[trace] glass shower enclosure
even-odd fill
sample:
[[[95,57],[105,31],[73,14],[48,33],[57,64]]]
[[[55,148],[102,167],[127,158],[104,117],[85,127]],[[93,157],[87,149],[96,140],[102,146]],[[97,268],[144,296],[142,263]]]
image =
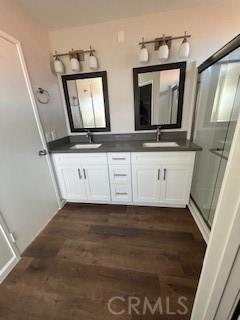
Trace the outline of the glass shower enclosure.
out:
[[[191,193],[191,197],[196,206],[209,228],[211,228],[226,167],[237,121],[239,116],[240,106],[240,34],[218,52],[203,63],[198,69],[198,87],[195,113],[193,129],[193,141],[201,147],[202,151],[198,152],[196,156]]]

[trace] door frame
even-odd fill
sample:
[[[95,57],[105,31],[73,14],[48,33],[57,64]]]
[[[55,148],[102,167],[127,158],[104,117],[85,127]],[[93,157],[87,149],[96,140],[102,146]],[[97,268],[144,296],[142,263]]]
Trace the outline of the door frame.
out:
[[[20,257],[20,253],[17,247],[13,241],[10,236],[10,233],[4,220],[1,214],[0,212],[0,230],[2,233],[9,247],[12,252],[13,256],[9,262],[0,270],[0,285],[9,273],[15,266],[21,258]]]
[[[30,99],[33,112],[40,138],[42,144],[44,149],[48,151],[47,144],[45,138],[44,132],[42,126],[39,115],[35,98],[34,94],[30,80],[26,64],[22,48],[21,42],[2,30],[0,30],[0,38],[2,38],[16,46],[23,73]],[[54,173],[54,172],[49,154],[47,152],[46,159],[47,163],[56,196],[58,204],[59,209],[61,209],[65,203],[61,198],[59,191]]]

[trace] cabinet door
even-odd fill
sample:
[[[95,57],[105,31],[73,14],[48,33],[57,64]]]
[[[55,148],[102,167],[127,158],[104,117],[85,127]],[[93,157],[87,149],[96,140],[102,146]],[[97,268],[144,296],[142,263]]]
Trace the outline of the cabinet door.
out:
[[[132,170],[133,190],[133,201],[139,203],[159,203],[160,201],[161,185],[160,181],[161,177],[161,167],[156,166],[152,165],[146,166],[148,165],[135,165]]]
[[[190,191],[191,184],[192,168],[191,166],[181,165],[168,165],[163,167],[162,186],[162,192],[161,197],[162,195],[161,201],[165,204],[175,204],[184,205],[188,203]]]
[[[67,200],[77,200],[75,201],[81,200],[86,201],[87,199],[87,193],[84,176],[83,174],[83,170],[81,167],[73,166],[59,166],[57,170],[58,177],[59,183],[63,198]]]
[[[104,165],[98,166],[94,165],[92,166],[84,166],[83,169],[83,173],[87,188],[88,200],[97,201],[110,201],[110,189],[109,180],[108,167]]]

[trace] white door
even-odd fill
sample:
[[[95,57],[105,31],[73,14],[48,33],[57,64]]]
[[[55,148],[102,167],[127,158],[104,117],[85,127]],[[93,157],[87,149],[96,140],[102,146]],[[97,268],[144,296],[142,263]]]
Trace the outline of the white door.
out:
[[[74,200],[79,201],[81,200],[86,201],[87,199],[87,192],[86,185],[83,173],[83,169],[79,166],[72,165],[70,166],[58,166],[57,168],[57,172],[59,183],[59,184],[63,198],[67,200]]]
[[[94,166],[84,166],[83,170],[85,171],[83,172],[87,187],[88,199],[88,200],[93,201],[110,201],[110,191],[109,180],[108,167],[103,165],[99,166],[98,166],[92,165]]]
[[[190,166],[180,165],[167,165],[163,167],[162,182],[162,188],[161,201],[165,204],[174,204],[185,205],[188,201],[190,191],[191,181],[191,176],[192,170]]]
[[[20,44],[16,40],[5,34],[0,31],[0,148],[1,152],[0,167],[0,210],[8,226],[8,229],[15,234],[17,246],[21,252],[25,249],[58,209],[58,204],[56,191],[49,162],[49,156],[39,156],[39,151],[46,148],[37,113],[34,99],[23,56]]]
[[[139,203],[148,203],[152,204],[160,202],[161,186],[161,178],[162,172],[161,167],[152,165],[149,166],[145,165],[135,165],[132,170],[133,192],[133,201]]]

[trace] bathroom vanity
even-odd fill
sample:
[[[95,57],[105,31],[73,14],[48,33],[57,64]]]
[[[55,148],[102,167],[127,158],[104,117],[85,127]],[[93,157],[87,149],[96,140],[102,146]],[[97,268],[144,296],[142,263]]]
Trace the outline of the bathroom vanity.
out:
[[[189,141],[169,142],[160,142],[160,146],[154,146],[157,142],[127,141],[106,142],[94,144],[78,143],[72,143],[70,142],[51,148],[52,157],[59,186],[63,199],[70,202],[127,204],[176,207],[185,207],[189,200],[190,190],[195,156],[195,152],[200,149]]]
[[[189,200],[195,154],[199,147],[186,140],[186,132],[177,131],[165,134],[161,129],[181,129],[186,62],[175,63],[137,68],[133,68],[135,131],[143,130],[147,133],[138,133],[117,135],[111,134],[95,134],[93,137],[92,132],[111,131],[108,95],[107,72],[82,73],[62,76],[63,87],[66,109],[68,116],[69,129],[70,133],[87,132],[86,136],[70,136],[51,144],[50,148],[61,195],[64,200],[74,202],[127,204],[156,206],[185,207]],[[151,131],[156,129],[156,133]]]

